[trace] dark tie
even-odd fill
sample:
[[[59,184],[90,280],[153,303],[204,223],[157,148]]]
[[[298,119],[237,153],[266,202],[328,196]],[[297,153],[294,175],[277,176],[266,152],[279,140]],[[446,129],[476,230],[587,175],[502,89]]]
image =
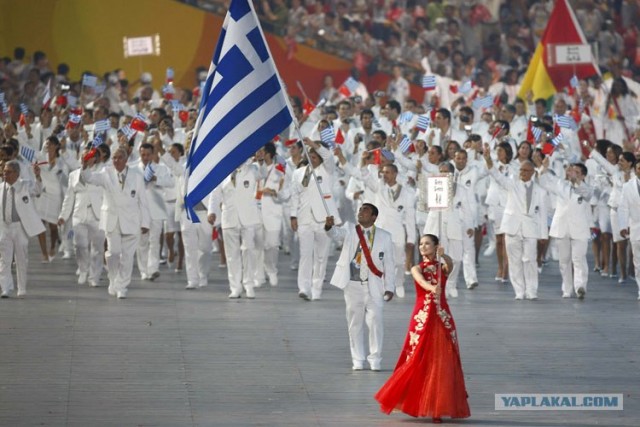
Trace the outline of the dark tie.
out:
[[[302,183],[303,188],[304,187],[308,187],[308,186],[310,179],[311,174],[311,170],[309,166],[308,165],[303,178]]]
[[[528,213],[530,208],[532,197],[533,184],[530,182],[529,182],[527,187],[527,184],[525,184],[526,188],[526,210]]]

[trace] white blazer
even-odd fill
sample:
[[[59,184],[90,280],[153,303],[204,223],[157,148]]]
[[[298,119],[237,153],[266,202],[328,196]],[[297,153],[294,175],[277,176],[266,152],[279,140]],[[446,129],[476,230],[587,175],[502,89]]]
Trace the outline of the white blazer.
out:
[[[489,172],[495,183],[502,188],[507,195],[504,213],[501,225],[500,232],[512,235],[516,235],[521,230],[524,238],[546,239],[548,235],[546,218],[547,214],[546,191],[542,188],[532,179],[531,184],[533,187],[531,201],[528,211],[526,208],[526,187],[524,182],[518,178],[512,178],[502,175],[494,166]]]
[[[113,166],[108,166],[98,172],[94,172],[88,169],[83,170],[81,174],[86,182],[102,187],[104,191],[104,196],[100,220],[100,229],[108,233],[116,231],[117,226],[122,234],[139,234],[142,228],[149,228],[150,216],[143,175],[138,169],[128,167],[123,170],[126,174],[123,186],[119,183],[118,174]]]
[[[99,219],[101,215],[101,208],[103,201],[103,190],[98,186],[81,182],[80,178],[81,170],[77,169],[70,173],[69,183],[62,205],[61,211],[58,217],[67,221],[73,213],[73,223],[78,224],[85,223],[89,220],[94,219],[87,215],[90,211],[95,216],[95,219]]]
[[[621,202],[618,209],[620,229],[630,228],[630,240],[636,241],[640,240],[640,191],[638,187],[640,181],[637,177],[630,180],[623,185],[622,190]]]
[[[34,199],[41,191],[41,182],[24,181],[20,178],[13,184],[14,190],[14,205],[20,221],[25,232],[30,238],[46,231],[45,230],[43,223],[35,208]],[[0,187],[0,235],[4,234],[7,226],[1,216],[4,211],[4,207],[5,191],[7,191],[6,197],[10,197],[9,187],[5,182]]]
[[[593,193],[593,189],[584,182],[578,187],[572,186],[568,181],[559,179],[548,172],[541,175],[539,179],[540,185],[548,191],[558,196],[558,201],[549,232],[550,236],[556,238],[569,238],[577,240],[589,240],[590,236],[591,215],[591,211],[589,202]]]
[[[390,233],[376,226],[373,244],[371,250],[371,258],[377,269],[383,273],[381,279],[369,271],[368,278],[370,290],[377,292],[381,297],[386,291],[395,292],[395,272],[394,247]],[[341,226],[334,226],[328,233],[330,237],[339,243],[343,243],[342,250],[333,275],[330,281],[331,285],[344,289],[350,281],[351,273],[350,266],[351,262],[355,256],[359,243],[359,239],[356,230],[355,225],[347,222]]]
[[[260,182],[260,188],[263,192],[265,188],[277,191],[277,197],[262,195],[260,202],[260,207],[261,217],[265,230],[275,231],[280,229],[284,215],[284,204],[290,197],[289,185],[285,179],[285,174],[276,168],[276,163],[268,166],[265,163],[262,167],[263,170],[262,175],[263,177]]]
[[[251,226],[257,225],[261,223],[260,214],[257,203],[256,194],[258,181],[260,177],[257,166],[245,163],[237,171],[226,177],[224,181],[215,189],[216,199],[220,201],[221,205],[221,227],[224,229]],[[233,181],[235,178],[235,185]]]

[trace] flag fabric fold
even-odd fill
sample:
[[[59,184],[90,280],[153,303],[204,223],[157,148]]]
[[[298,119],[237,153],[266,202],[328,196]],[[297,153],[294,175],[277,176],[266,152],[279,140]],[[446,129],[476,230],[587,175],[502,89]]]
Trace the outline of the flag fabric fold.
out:
[[[185,204],[188,216],[194,222],[198,221],[193,208],[210,194],[225,178],[268,141],[269,135],[278,135],[291,124],[293,115],[286,93],[274,63],[251,1],[245,0],[232,0],[221,31],[202,93],[200,110],[196,126],[196,133],[188,155]]]

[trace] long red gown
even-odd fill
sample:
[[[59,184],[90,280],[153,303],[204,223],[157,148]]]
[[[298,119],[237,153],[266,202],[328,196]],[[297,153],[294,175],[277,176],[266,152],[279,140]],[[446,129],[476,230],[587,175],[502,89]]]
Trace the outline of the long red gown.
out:
[[[435,261],[424,261],[419,264],[425,279],[435,286],[438,286],[438,275],[443,274],[441,284],[435,293],[427,292],[416,282],[416,303],[410,321],[408,333],[393,374],[374,397],[380,402],[381,411],[388,414],[395,409],[415,417],[439,417],[465,418],[470,416],[470,412],[460,358],[455,324],[445,297],[446,276],[437,265]]]

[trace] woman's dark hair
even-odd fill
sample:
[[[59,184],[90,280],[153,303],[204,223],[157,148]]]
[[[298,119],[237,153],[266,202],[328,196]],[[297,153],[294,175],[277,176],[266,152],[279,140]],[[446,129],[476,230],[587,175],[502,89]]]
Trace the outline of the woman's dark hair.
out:
[[[46,143],[47,142],[53,143],[56,147],[56,157],[59,157],[60,155],[60,142],[56,136],[50,136],[46,139]]]
[[[434,245],[439,245],[439,241],[438,237],[432,234],[425,234],[421,237],[427,237],[431,240]]]
[[[511,145],[507,142],[500,142],[502,143],[498,144],[498,148],[502,148],[504,150],[507,157],[506,162],[507,164],[510,163],[513,158],[513,151]]]
[[[622,152],[619,157],[622,156],[624,159],[626,161],[630,163],[631,163],[632,168],[635,167],[637,160],[634,154],[630,152]]]
[[[532,145],[527,141],[525,140],[520,143],[517,148],[518,156],[519,154],[520,149],[525,143],[529,148],[529,155],[527,159],[530,161],[534,150],[533,149]]]

